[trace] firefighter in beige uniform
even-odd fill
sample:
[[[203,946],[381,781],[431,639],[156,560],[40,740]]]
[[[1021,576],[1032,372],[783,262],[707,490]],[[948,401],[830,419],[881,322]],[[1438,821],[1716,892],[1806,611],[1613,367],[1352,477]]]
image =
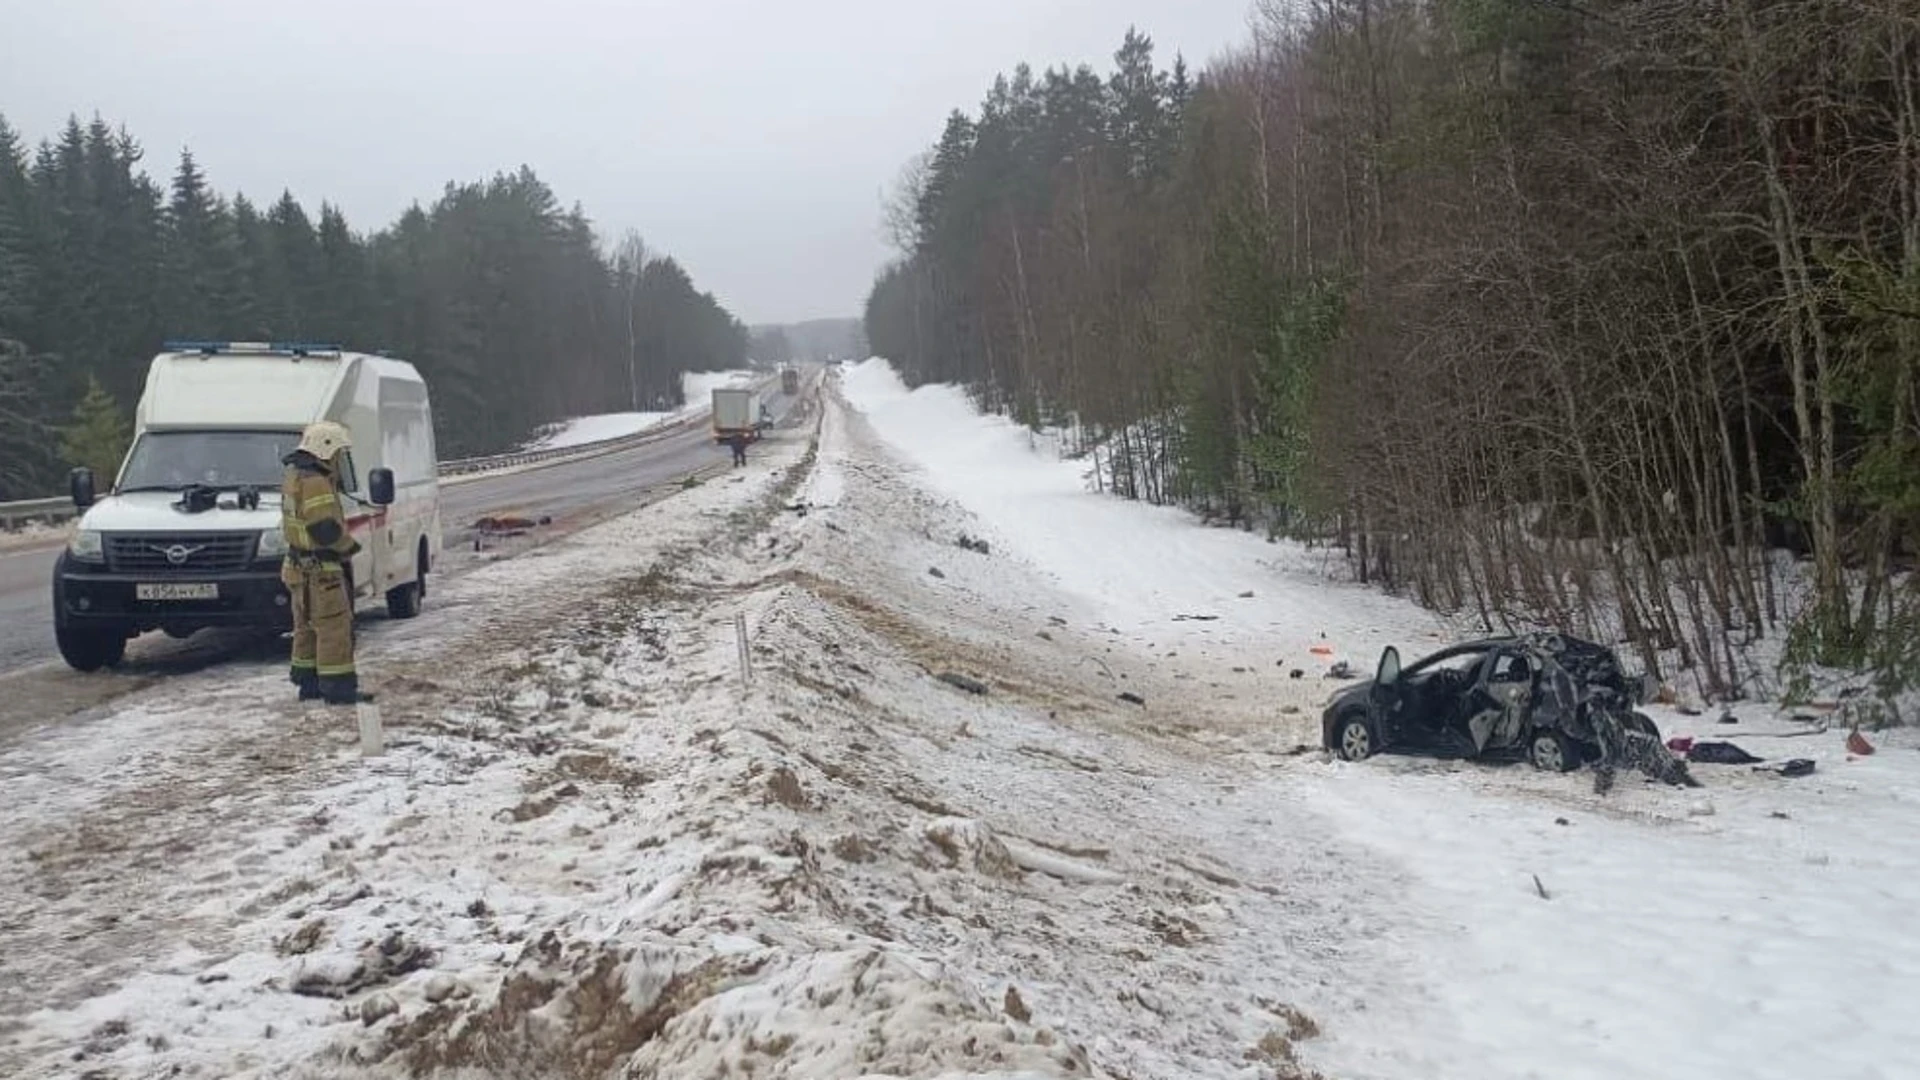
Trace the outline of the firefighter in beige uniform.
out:
[[[291,595],[293,626],[291,676],[302,700],[324,699],[328,705],[346,705],[369,699],[359,691],[353,652],[353,604],[347,581],[348,560],[360,547],[348,531],[343,495],[338,480],[341,453],[350,448],[350,434],[342,424],[320,421],[307,427],[296,450],[284,460],[287,466],[282,491],[283,530],[288,551],[281,576]]]

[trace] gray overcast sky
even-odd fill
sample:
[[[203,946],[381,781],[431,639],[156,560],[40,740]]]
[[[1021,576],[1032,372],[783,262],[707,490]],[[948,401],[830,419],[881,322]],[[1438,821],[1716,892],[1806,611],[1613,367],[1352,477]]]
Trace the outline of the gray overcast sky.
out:
[[[412,201],[430,202],[448,179],[470,180],[526,162],[568,203],[582,202],[605,238],[634,226],[749,323],[856,314],[876,268],[889,254],[878,233],[880,197],[906,159],[932,142],[951,107],[975,108],[995,74],[1025,60],[1035,65],[1088,62],[1104,73],[1129,23],[1151,34],[1165,63],[1179,50],[1194,67],[1245,38],[1250,0],[556,0],[327,0],[0,0],[0,111],[31,143],[55,134],[69,112],[125,124],[147,149],[149,170],[164,180],[181,146],[190,146],[219,189],[267,201],[288,187],[311,209],[330,199],[363,231],[384,225]]]

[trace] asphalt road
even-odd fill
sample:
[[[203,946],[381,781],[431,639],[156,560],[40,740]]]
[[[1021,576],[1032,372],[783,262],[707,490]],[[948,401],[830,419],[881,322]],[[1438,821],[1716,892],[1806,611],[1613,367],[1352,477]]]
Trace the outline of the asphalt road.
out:
[[[714,444],[703,421],[687,430],[625,450],[442,486],[442,533],[447,550],[435,572],[456,574],[476,563],[471,557],[474,522],[484,517],[552,518],[551,523],[534,530],[531,537],[561,534],[649,502],[697,471],[728,464],[728,450]],[[52,633],[51,576],[59,548],[43,547],[29,550],[0,551],[0,675],[59,660]],[[275,651],[283,646],[231,631],[206,631],[179,642],[154,632],[130,644],[126,669],[156,674],[200,666],[262,648]],[[779,393],[777,382],[768,383],[762,393],[777,423],[787,424],[796,400]]]

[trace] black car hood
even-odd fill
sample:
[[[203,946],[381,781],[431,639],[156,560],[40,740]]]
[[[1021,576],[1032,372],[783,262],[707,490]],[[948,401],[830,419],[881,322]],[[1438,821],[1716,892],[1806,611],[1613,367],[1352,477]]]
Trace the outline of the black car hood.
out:
[[[1328,702],[1328,708],[1332,710],[1356,700],[1364,700],[1370,697],[1376,680],[1370,679],[1344,687],[1334,693]]]

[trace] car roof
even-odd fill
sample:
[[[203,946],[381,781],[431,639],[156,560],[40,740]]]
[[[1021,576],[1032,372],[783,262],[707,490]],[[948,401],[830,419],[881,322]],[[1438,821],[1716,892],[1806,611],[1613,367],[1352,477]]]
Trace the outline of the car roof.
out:
[[[1524,647],[1535,648],[1550,654],[1569,650],[1578,651],[1612,652],[1606,647],[1585,639],[1558,632],[1535,632],[1522,634],[1496,635],[1454,644],[1421,657],[1412,663],[1418,664],[1503,647]]]

